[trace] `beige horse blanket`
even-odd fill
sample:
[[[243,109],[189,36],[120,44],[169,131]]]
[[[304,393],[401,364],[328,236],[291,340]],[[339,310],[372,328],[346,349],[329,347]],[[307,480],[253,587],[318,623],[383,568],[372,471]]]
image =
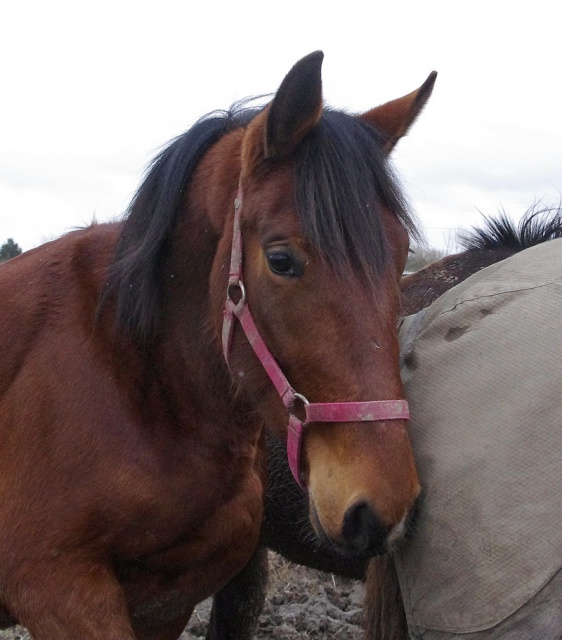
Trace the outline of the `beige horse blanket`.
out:
[[[411,637],[429,639],[462,638],[502,638],[524,640],[559,640],[562,630],[562,240],[554,240],[525,251],[485,269],[449,291],[415,320],[412,339],[412,317],[406,319],[400,335],[407,345],[402,371],[411,410],[410,433],[425,495],[415,538],[397,555],[396,564],[402,590]]]

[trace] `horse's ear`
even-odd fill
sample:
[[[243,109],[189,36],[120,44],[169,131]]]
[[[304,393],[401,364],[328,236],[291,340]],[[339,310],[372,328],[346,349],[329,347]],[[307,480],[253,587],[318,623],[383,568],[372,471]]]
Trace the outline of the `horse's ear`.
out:
[[[291,154],[320,119],[323,107],[322,92],[321,69],[324,54],[317,50],[298,61],[283,80],[273,100],[260,116],[256,117],[248,127],[243,150],[243,170],[249,171],[258,159],[280,159]]]
[[[358,117],[375,125],[378,130],[384,135],[385,139],[384,149],[386,153],[390,153],[400,138],[405,135],[424,107],[432,92],[438,72],[433,71],[420,88],[407,95],[377,107]]]
[[[300,143],[305,136],[317,123],[321,116],[323,107],[321,69],[324,54],[320,51],[315,51],[297,62],[287,75],[280,86],[270,107],[267,119],[265,145],[265,158],[279,158],[289,155]]]

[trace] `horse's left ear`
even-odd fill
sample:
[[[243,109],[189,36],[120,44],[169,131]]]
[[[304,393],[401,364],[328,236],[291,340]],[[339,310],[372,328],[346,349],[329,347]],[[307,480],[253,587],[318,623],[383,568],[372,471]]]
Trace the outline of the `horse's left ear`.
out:
[[[384,151],[389,154],[401,137],[405,135],[424,107],[432,92],[438,72],[433,71],[420,88],[407,95],[377,107],[358,117],[373,124],[385,137]]]
[[[262,159],[281,159],[291,154],[320,119],[323,108],[321,70],[323,55],[322,51],[316,51],[303,58],[294,65],[282,82],[273,100],[260,115],[251,122],[247,129],[242,151],[243,172],[251,171],[253,166]]]

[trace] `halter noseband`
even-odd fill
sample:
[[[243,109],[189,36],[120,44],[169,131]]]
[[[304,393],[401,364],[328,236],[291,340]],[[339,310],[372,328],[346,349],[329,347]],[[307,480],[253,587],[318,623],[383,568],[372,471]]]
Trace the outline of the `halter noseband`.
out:
[[[410,419],[407,400],[395,400],[323,403],[309,403],[307,399],[292,388],[260,335],[247,303],[245,290],[242,279],[242,237],[240,227],[240,215],[242,203],[242,187],[240,186],[234,203],[235,209],[230,271],[225,305],[222,335],[223,351],[225,359],[228,364],[234,326],[234,319],[237,318],[252,348],[269,376],[289,414],[287,442],[287,457],[293,476],[301,488],[306,491],[300,472],[300,457],[304,427],[311,423],[324,422],[346,422],[400,420]],[[295,414],[295,408],[300,404],[304,407],[306,421],[302,422]],[[241,297],[235,302],[231,295],[237,289]]]

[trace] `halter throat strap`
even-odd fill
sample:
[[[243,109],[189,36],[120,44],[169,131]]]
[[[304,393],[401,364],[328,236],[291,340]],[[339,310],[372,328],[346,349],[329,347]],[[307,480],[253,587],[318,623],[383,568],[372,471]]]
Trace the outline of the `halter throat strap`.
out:
[[[242,236],[240,226],[240,217],[242,205],[242,187],[239,186],[234,205],[235,210],[234,217],[230,267],[223,321],[222,340],[224,358],[228,365],[234,329],[235,320],[238,320],[254,352],[260,361],[289,413],[289,419],[287,441],[287,453],[289,465],[296,481],[301,488],[306,491],[300,468],[301,452],[304,428],[312,423],[325,422],[373,422],[391,420],[409,420],[409,408],[406,400],[391,400],[356,402],[310,403],[305,397],[294,390],[272,355],[260,334],[249,308],[242,277],[243,259]],[[305,422],[301,421],[294,412],[299,405],[304,406]]]

